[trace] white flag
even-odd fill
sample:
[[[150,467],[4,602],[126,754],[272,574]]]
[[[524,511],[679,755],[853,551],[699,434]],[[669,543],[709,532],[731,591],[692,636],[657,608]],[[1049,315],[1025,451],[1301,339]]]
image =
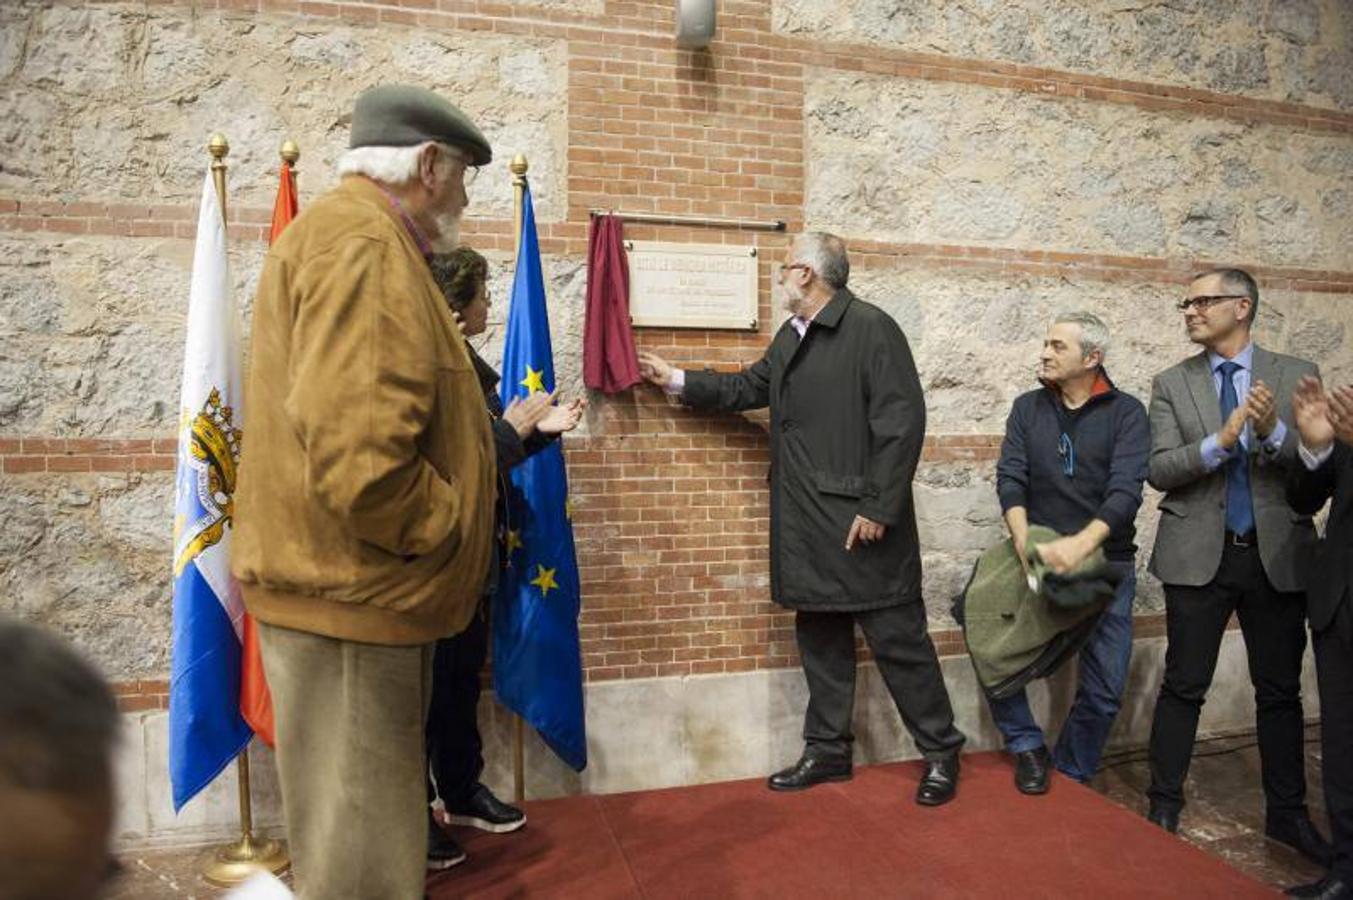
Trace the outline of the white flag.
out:
[[[252,735],[239,710],[242,600],[228,569],[233,502],[243,429],[238,313],[231,297],[224,222],[209,168],[202,193],[191,280],[178,435],[173,561],[174,635],[170,690],[170,771],[175,807],[179,809],[242,750]]]

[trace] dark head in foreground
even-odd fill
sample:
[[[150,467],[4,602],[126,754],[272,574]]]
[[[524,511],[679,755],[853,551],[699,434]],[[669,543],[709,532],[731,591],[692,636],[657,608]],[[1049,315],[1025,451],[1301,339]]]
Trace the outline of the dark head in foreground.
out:
[[[114,698],[99,672],[59,637],[30,624],[0,615],[0,900],[79,900],[96,897],[109,870],[109,841],[113,817],[111,757],[119,719]]]

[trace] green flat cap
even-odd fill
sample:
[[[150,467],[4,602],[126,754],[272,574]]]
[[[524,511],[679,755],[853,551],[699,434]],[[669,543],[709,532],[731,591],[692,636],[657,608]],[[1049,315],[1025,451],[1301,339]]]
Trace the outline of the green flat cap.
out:
[[[472,164],[479,167],[492,161],[492,148],[482,133],[460,109],[432,91],[409,85],[381,85],[365,91],[356,99],[352,119],[350,148],[373,146],[411,146],[428,141],[436,141],[463,149],[470,154]]]

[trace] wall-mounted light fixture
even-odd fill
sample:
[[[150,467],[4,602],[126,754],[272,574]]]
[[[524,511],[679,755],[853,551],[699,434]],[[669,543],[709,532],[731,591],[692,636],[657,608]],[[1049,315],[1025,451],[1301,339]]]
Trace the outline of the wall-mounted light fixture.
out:
[[[677,0],[676,9],[677,26],[676,31],[677,46],[685,49],[706,49],[715,34],[716,20],[716,0]]]

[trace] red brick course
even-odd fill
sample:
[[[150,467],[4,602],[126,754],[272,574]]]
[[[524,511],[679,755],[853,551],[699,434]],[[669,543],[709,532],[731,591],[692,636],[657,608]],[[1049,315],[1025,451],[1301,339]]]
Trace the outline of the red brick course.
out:
[[[154,679],[140,679],[112,683],[112,689],[120,711],[125,712],[135,712],[164,710],[168,709],[168,696],[169,686],[167,681]]]
[[[1053,277],[1069,276],[1108,283],[1186,283],[1196,271],[1223,265],[1242,265],[1259,277],[1265,289],[1353,294],[1353,272],[1259,265],[1232,259],[1137,257],[1097,253],[980,246],[891,242],[851,239],[852,265],[863,270],[901,264],[928,268]],[[90,203],[65,204],[0,197],[0,231],[176,239],[191,240],[196,233],[193,207],[138,207],[131,212],[144,218],[122,218],[109,212],[113,207]],[[604,164],[571,163],[570,186],[594,191],[581,207],[622,208],[626,211],[706,215],[796,222],[798,214],[789,215],[773,204],[786,199],[781,193],[744,191],[738,195],[769,204],[772,211],[759,216],[757,202],[702,206],[689,199],[645,202],[636,197],[619,198],[601,193],[616,188],[601,177],[578,176],[578,172],[612,170],[627,151],[588,148],[583,151],[595,158],[612,158]],[[776,237],[740,230],[712,232],[684,227],[629,224],[626,236],[641,240],[720,242],[742,241],[775,247]],[[483,250],[510,251],[514,248],[511,221],[468,218],[461,231],[467,242]],[[586,225],[567,222],[539,224],[542,252],[580,256],[586,253]],[[227,228],[230,239],[240,242],[265,242],[269,225],[236,221]],[[745,347],[747,337],[718,332],[707,336],[731,347]],[[254,219],[270,214],[270,209],[235,207],[230,216]],[[762,283],[767,281],[770,262],[763,267]],[[681,340],[702,341],[701,336],[684,335]],[[721,165],[717,158],[708,161],[711,166]],[[744,358],[733,352],[729,360]],[[586,216],[584,208],[573,213]]]

